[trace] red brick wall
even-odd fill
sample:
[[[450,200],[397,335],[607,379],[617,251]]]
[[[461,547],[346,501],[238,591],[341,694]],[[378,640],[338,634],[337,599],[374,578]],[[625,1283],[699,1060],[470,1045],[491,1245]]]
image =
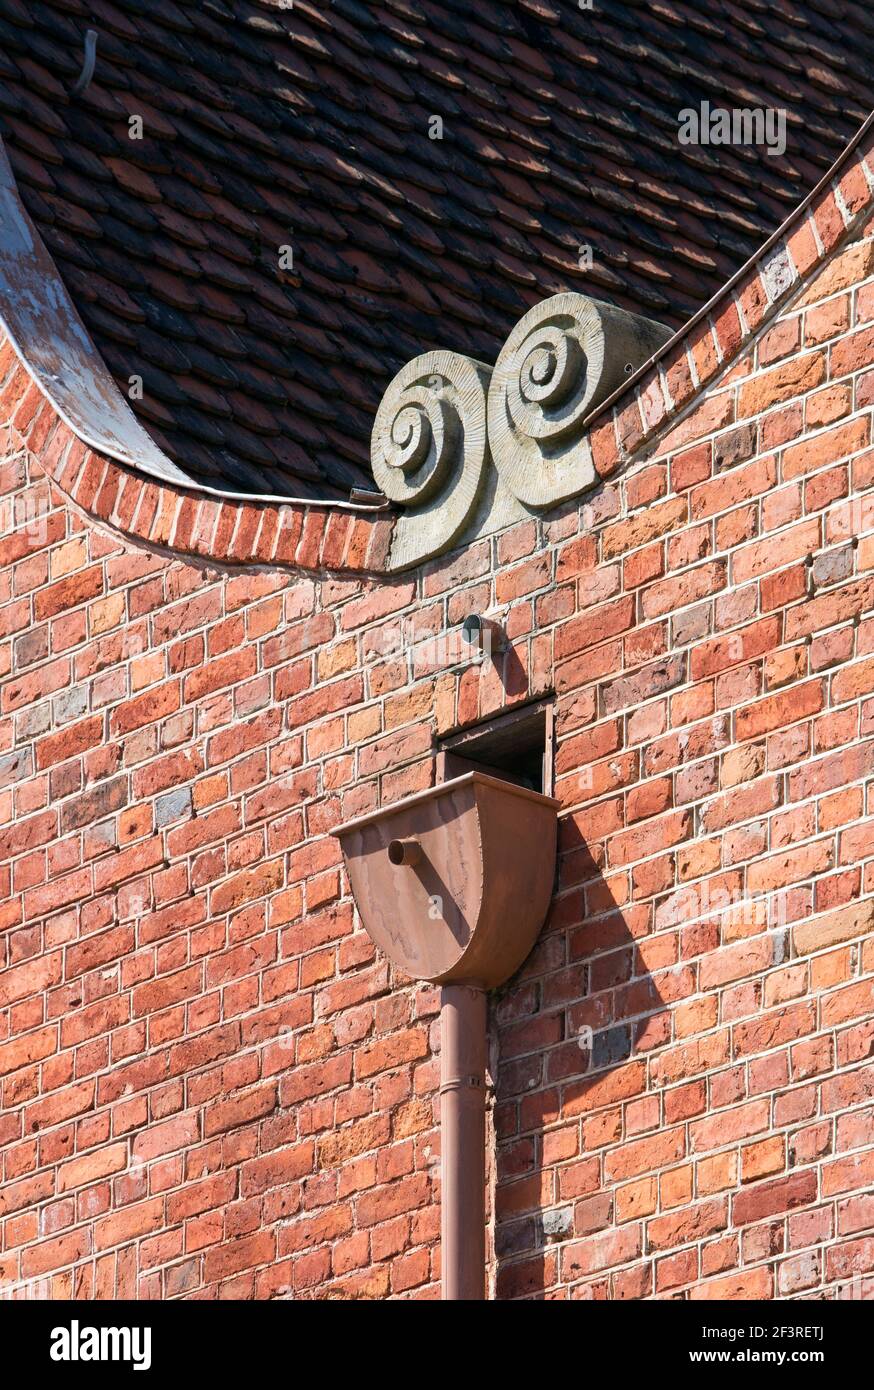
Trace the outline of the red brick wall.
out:
[[[433,736],[554,688],[561,823],[557,897],[533,958],[493,1002],[495,1212],[490,1277],[500,1297],[777,1297],[839,1292],[874,1268],[874,835],[874,564],[871,415],[874,398],[874,241],[841,253],[719,377],[666,439],[590,497],[394,581],[204,567],[124,539],[76,510],[41,473],[39,432],[8,367],[0,506],[6,506],[0,586],[0,1008],[1,1280],[78,1296],[433,1296],[438,1290],[437,992],[396,979],[356,923],[331,829],[343,819],[431,782]],[[470,608],[500,608],[513,645],[499,668],[452,670],[445,640]]]

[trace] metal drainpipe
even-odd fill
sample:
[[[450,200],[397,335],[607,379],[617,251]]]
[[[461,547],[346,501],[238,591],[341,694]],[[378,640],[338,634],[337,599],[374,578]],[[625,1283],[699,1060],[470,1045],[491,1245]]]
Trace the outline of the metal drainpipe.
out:
[[[442,1299],[447,1300],[485,1300],[485,1235],[487,991],[501,985],[520,967],[534,944],[552,895],[559,801],[474,770],[336,827],[356,904],[369,937],[405,975],[441,986]]]
[[[485,1079],[487,1052],[487,995],[482,989],[465,985],[446,985],[441,990],[441,1222],[442,1300],[483,1300],[485,1296]]]

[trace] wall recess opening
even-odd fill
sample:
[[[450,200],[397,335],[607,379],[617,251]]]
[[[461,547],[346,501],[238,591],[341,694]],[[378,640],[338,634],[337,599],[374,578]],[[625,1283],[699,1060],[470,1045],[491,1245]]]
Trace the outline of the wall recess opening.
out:
[[[479,770],[549,796],[553,795],[554,779],[554,703],[547,699],[517,708],[443,739],[439,743],[437,757],[437,781],[446,781],[474,770]]]

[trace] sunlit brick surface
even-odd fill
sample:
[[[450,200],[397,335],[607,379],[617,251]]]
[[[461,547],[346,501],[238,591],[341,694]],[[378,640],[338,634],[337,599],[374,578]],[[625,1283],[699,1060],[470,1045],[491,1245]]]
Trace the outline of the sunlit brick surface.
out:
[[[331,829],[341,820],[430,784],[433,736],[554,689],[557,714],[556,793],[562,802],[557,890],[544,934],[526,967],[493,1001],[492,1285],[499,1297],[869,1297],[874,1261],[874,566],[871,413],[874,391],[874,240],[828,255],[838,236],[821,211],[788,238],[795,269],[803,277],[776,318],[751,281],[732,302],[749,343],[733,358],[728,310],[696,334],[690,357],[711,384],[620,470],[613,434],[607,481],[587,497],[395,580],[316,569],[310,574],[174,557],[136,535],[134,510],[95,522],[69,500],[89,463],[35,398],[8,350],[1,357],[3,568],[0,578],[0,937],[1,1279],[83,1297],[435,1296],[438,1292],[437,992],[395,979],[356,922]],[[454,666],[461,617],[496,608],[511,639],[498,667]],[[647,431],[622,405],[605,427],[627,441]],[[63,459],[65,484],[49,484],[39,463]],[[91,497],[99,497],[109,465],[96,461]],[[175,525],[183,503],[169,494],[162,502]]]

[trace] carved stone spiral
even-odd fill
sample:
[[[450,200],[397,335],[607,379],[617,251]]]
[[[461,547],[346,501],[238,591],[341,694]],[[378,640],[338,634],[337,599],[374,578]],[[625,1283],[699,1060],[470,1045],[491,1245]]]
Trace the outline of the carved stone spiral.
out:
[[[488,400],[489,440],[496,467],[512,494],[529,507],[552,506],[591,485],[596,479],[584,419],[626,379],[628,368],[637,369],[670,334],[670,329],[612,306],[572,292],[551,297],[531,309],[513,329],[499,356],[492,376]]]
[[[374,478],[385,495],[405,508],[395,524],[390,563],[391,569],[402,569],[450,546],[469,521],[482,491],[487,464],[486,397],[490,368],[449,350],[425,353],[404,366],[391,382],[377,410],[371,441],[371,461]]]

